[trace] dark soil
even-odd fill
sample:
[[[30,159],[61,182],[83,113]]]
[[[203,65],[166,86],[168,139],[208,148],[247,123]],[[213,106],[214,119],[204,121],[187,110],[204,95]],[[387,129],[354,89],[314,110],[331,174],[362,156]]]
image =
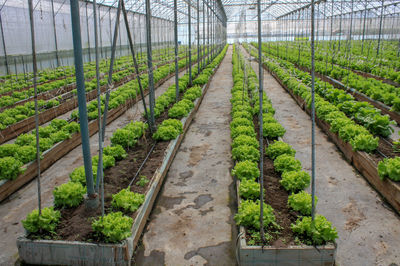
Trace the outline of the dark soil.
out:
[[[104,171],[105,213],[112,212],[111,199],[113,194],[117,193],[122,189],[127,188],[142,163],[155,142],[151,137],[151,135],[148,131],[138,142],[135,146],[128,151],[128,156],[124,159],[116,163],[116,165]],[[89,213],[85,208],[83,203],[76,208],[64,209],[61,210],[62,217],[56,231],[57,239],[72,241],[104,242],[104,239],[99,238],[92,229],[91,223],[96,217],[101,216],[101,209]],[[157,142],[155,147],[136,179],[131,186],[131,191],[139,193],[146,194],[148,187],[155,172],[161,164],[164,157],[164,153],[170,141],[165,142]],[[142,187],[135,185],[141,175],[146,176],[150,181],[146,186]],[[160,123],[164,120],[168,118],[168,112],[164,112],[160,117],[156,119],[156,124]],[[134,219],[136,215],[136,213],[124,213]]]
[[[379,144],[377,150],[372,153],[370,153],[370,156],[374,162],[378,164],[378,163],[386,157],[382,156],[384,155],[389,158],[399,157],[399,153],[395,153],[393,148],[393,144],[392,141],[386,140],[380,137],[379,140]]]
[[[278,234],[269,232],[274,238],[268,244],[274,247],[279,248],[287,247],[294,244],[295,237],[290,225],[295,222],[297,218],[297,213],[289,209],[288,204],[288,198],[289,194],[280,184],[281,175],[275,171],[272,160],[268,157],[264,156],[263,166],[263,186],[265,194],[264,202],[271,206],[274,210],[277,224],[281,227]],[[259,126],[257,114],[253,120],[257,134],[257,139],[259,136],[259,132],[258,130]],[[272,143],[272,139],[268,140],[264,138],[264,154],[265,155],[265,147],[267,147],[269,143]]]

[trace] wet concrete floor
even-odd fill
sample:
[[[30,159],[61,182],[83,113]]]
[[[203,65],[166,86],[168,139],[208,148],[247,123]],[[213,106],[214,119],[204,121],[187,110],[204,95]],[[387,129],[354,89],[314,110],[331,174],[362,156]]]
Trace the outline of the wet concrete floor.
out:
[[[235,265],[234,243],[235,233],[235,226],[232,217],[235,212],[235,200],[233,190],[233,180],[230,174],[232,164],[230,154],[230,90],[233,84],[231,72],[232,68],[231,62],[232,48],[230,47],[221,65],[212,80],[210,86],[171,166],[163,186],[146,227],[141,246],[133,259],[136,265]]]

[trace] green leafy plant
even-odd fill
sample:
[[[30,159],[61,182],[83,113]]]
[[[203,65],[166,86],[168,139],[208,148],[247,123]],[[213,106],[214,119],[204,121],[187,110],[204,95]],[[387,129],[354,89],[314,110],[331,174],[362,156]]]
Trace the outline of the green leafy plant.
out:
[[[379,142],[379,138],[378,137],[374,137],[370,134],[362,134],[355,136],[351,141],[350,139],[350,143],[354,150],[359,150],[367,152],[371,152],[375,150],[378,146]]]
[[[114,243],[119,242],[125,239],[131,235],[131,228],[133,224],[133,220],[131,217],[125,216],[120,212],[112,212],[102,217],[100,217],[92,222],[92,227],[96,234],[104,238],[106,242]]]
[[[112,204],[113,208],[119,209],[123,209],[124,211],[135,212],[141,205],[144,201],[145,197],[145,195],[137,193],[130,191],[130,187],[127,188],[122,190],[116,194],[112,195]]]
[[[32,161],[36,159],[36,148],[32,146],[22,146],[18,147],[14,156],[15,156],[15,158],[22,162],[24,164],[25,164]]]
[[[288,198],[288,205],[294,210],[299,212],[303,215],[307,216],[311,215],[312,205],[312,198],[310,194],[304,191],[298,192],[300,193],[290,195]],[[317,203],[318,199],[315,195],[315,204]]]
[[[242,181],[247,179],[252,180],[254,180],[260,176],[260,171],[256,162],[246,160],[244,161],[238,162],[235,166],[232,171],[232,175],[236,177],[238,179]]]
[[[233,139],[232,145],[231,143],[232,148],[235,148],[244,145],[251,146],[257,149],[259,148],[259,141],[254,137],[249,136],[245,135],[240,135]]]
[[[129,148],[134,146],[137,142],[137,141],[133,132],[123,128],[121,129],[117,129],[113,134],[111,138],[111,142],[113,146],[119,145],[125,148]]]
[[[115,160],[121,160],[127,157],[127,154],[123,147],[120,145],[116,145],[114,146],[109,146],[105,147],[103,151],[105,156],[106,155],[111,156],[115,158]]]
[[[112,156],[103,154],[103,169],[107,169],[111,167],[115,166],[115,158]],[[99,156],[97,155],[92,157],[92,165],[97,167],[98,165]]]
[[[55,206],[60,207],[73,207],[77,206],[83,201],[83,197],[86,192],[86,190],[81,183],[69,181],[68,183],[65,183],[57,187],[55,187],[54,191],[53,189],[54,201]]]
[[[19,174],[23,172],[22,168],[21,168],[23,164],[22,162],[12,157],[7,156],[9,157],[6,157],[0,158],[0,180],[4,179],[13,180],[17,178]]]
[[[278,156],[274,161],[274,166],[276,171],[282,173],[286,171],[296,171],[301,170],[301,162],[298,160],[293,157],[295,156],[285,154]]]
[[[153,135],[153,138],[157,140],[161,140],[165,141],[169,140],[174,139],[180,135],[183,131],[183,127],[181,122],[180,120],[172,119],[166,119],[168,120],[164,120],[157,130]]]
[[[290,192],[296,192],[305,188],[309,186],[311,177],[310,176],[307,172],[303,171],[287,171],[282,174],[282,180],[280,180],[280,183],[285,189],[286,190]]]
[[[144,187],[148,184],[150,180],[146,178],[148,177],[145,176],[140,176],[140,177],[139,181],[136,182],[136,186],[137,185],[141,187]]]
[[[285,133],[286,131],[284,127],[278,123],[265,123],[267,124],[263,124],[263,136],[267,138],[273,138],[282,137]]]
[[[240,182],[239,190],[239,194],[241,198],[245,199],[249,199],[254,200],[258,199],[260,195],[260,184],[257,182],[251,179],[244,179],[244,180]]]
[[[48,207],[41,210],[41,214],[39,217],[39,211],[36,209],[27,215],[26,219],[22,221],[23,226],[26,231],[33,234],[41,232],[51,233],[54,234],[56,226],[59,222],[61,215],[60,211],[56,210],[52,207]]]
[[[378,165],[378,173],[380,177],[381,180],[384,180],[386,178],[388,178],[394,181],[400,181],[400,157],[396,157],[394,158],[386,158],[379,162]]]
[[[237,225],[241,225],[247,228],[260,230],[260,200],[255,201],[249,200],[242,200],[239,207],[238,212],[234,217]],[[273,209],[270,205],[264,203],[263,222],[264,228],[271,226],[277,227],[276,221]]]
[[[72,182],[78,182],[85,186],[86,184],[86,178],[84,165],[74,169],[69,175]],[[97,176],[97,166],[92,166],[92,169],[94,181],[96,180]]]
[[[257,136],[256,135],[254,130],[254,126],[238,126],[236,127],[231,129],[231,135],[232,139],[234,139],[240,135],[245,135],[253,137]]]
[[[282,141],[275,141],[267,147],[266,151],[266,155],[272,159],[274,160],[277,157],[281,155],[285,154],[293,156],[296,154],[296,151],[288,144]]]
[[[239,118],[234,118],[230,124],[230,129],[232,130],[237,127],[239,126],[254,127],[254,125],[252,121],[248,119],[239,117]]]
[[[233,159],[239,161],[243,161],[247,160],[256,162],[258,161],[260,157],[260,153],[258,149],[252,146],[242,145],[232,149],[232,155]]]
[[[312,218],[307,216],[297,219],[296,223],[291,225],[292,229],[295,233],[299,235],[303,242],[309,245],[321,245],[330,242],[334,243],[337,236],[337,232],[335,227],[332,227],[332,224],[324,216],[320,215],[316,215],[313,225]]]

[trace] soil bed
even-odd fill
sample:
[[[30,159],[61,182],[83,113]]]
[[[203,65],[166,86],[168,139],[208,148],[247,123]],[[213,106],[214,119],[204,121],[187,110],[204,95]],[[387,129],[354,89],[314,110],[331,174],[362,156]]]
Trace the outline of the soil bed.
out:
[[[134,147],[127,151],[128,155],[125,159],[119,161],[111,168],[104,170],[105,213],[109,213],[113,210],[111,205],[112,195],[117,193],[122,189],[127,188],[142,163],[155,142],[157,144],[145,164],[142,168],[138,176],[131,186],[131,191],[143,194],[146,194],[149,185],[156,170],[161,166],[169,141],[157,142],[153,140],[149,131],[146,131],[146,133],[138,142]],[[53,240],[81,241],[101,243],[105,243],[104,239],[98,237],[94,232],[91,225],[94,218],[101,216],[101,207],[90,213],[86,211],[84,203],[75,208],[60,209],[62,217],[59,224],[56,229],[56,235]],[[142,174],[150,181],[145,187],[137,186],[136,182]],[[164,111],[156,120],[156,124],[160,123],[164,120],[168,118],[168,111]],[[125,214],[135,219],[137,212]],[[173,105],[172,103],[166,110]]]

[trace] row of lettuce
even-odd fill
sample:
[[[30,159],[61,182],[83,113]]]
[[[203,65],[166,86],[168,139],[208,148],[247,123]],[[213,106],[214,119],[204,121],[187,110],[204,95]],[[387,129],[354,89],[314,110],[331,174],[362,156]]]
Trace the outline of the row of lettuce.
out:
[[[397,44],[393,46],[394,42],[387,41],[383,42],[385,47],[381,50],[379,57],[376,57],[376,49],[369,49],[370,44],[365,45],[364,51],[373,51],[374,55],[364,55],[361,53],[362,47],[361,43],[357,41],[350,41],[346,40],[346,44],[340,47],[347,50],[339,51],[335,50],[340,46],[337,41],[318,42],[315,48],[315,58],[319,61],[326,61],[330,64],[335,64],[342,67],[354,70],[372,74],[378,77],[393,81],[393,82],[400,83],[400,73],[398,70],[400,66],[397,55]],[[289,42],[279,42],[275,44],[283,47],[282,52],[286,53],[286,46],[299,50],[300,45],[300,53],[310,54],[310,42],[297,43]]]
[[[366,78],[335,64],[330,64],[330,62],[326,61],[322,58],[316,58],[315,63],[315,71],[320,74],[328,76],[340,81],[349,87],[366,95],[374,100],[381,102],[392,108],[393,111],[400,112],[400,88],[383,82],[373,78]],[[298,48],[290,47],[286,52],[286,48],[281,49],[281,52],[278,53],[276,46],[269,46],[268,43],[263,43],[262,48],[263,52],[269,55],[277,56],[290,62],[311,70],[311,57],[310,53],[302,52],[300,58],[299,55]],[[253,42],[254,47],[258,45]]]
[[[39,71],[37,75],[38,91],[43,92],[75,82],[75,70],[74,66],[61,66],[56,68]],[[7,77],[3,77],[2,81],[0,84],[0,94],[12,92],[13,98],[21,100],[33,95],[33,88],[28,89],[28,87],[33,86],[33,73],[21,73],[17,80],[15,75],[11,75]],[[123,56],[115,59],[114,67],[114,71],[119,71],[130,67],[132,72],[133,69],[132,56]],[[173,48],[164,48],[152,51],[154,55],[153,60],[162,61],[168,60],[173,53]],[[91,61],[84,64],[85,79],[90,79],[96,76],[95,68],[96,70],[95,61]],[[99,65],[100,69],[100,73],[107,72],[109,66],[110,58],[100,60]],[[147,58],[145,55],[137,58],[138,63],[142,64],[146,62]],[[7,101],[0,101],[0,106],[2,108]],[[180,47],[180,51],[183,51],[184,47]]]
[[[341,90],[335,89],[328,84],[317,79],[315,87],[316,91],[315,99],[316,117],[330,125],[330,132],[337,133],[339,138],[345,142],[350,144],[355,151],[362,151],[370,153],[377,150],[379,143],[379,138],[373,134],[384,137],[390,135],[389,118],[385,115],[381,115],[379,111],[367,103],[357,102],[348,94]],[[311,79],[309,74],[298,70],[290,63],[266,54],[266,58],[263,58],[263,64],[281,80],[285,86],[295,94],[303,99],[309,108],[311,108]],[[400,157],[386,158],[379,162],[378,167],[378,174],[383,181],[386,178],[396,181],[400,181]],[[258,58],[258,55],[255,50],[250,50],[251,54]],[[244,45],[249,50],[249,46]]]
[[[193,69],[193,76],[197,76],[193,81],[193,86],[189,87],[189,77],[187,73],[179,79],[179,91],[182,93],[181,100],[173,104],[176,100],[176,96],[175,85],[171,85],[162,95],[157,98],[156,105],[161,114],[167,111],[167,107],[170,110],[177,105],[182,106],[190,105],[188,111],[178,116],[168,113],[169,118],[162,121],[158,126],[157,131],[153,134],[152,138],[157,141],[168,141],[176,138],[183,132],[183,123],[178,119],[188,115],[194,106],[194,102],[202,95],[202,91],[201,87],[207,83],[213,73],[216,66],[221,62],[225,55],[227,48],[226,46],[219,55],[198,74],[199,70],[196,65]],[[22,223],[30,237],[39,237],[44,234],[48,234],[53,237],[56,236],[56,230],[61,218],[61,214],[60,210],[67,208],[75,208],[82,204],[84,195],[86,192],[86,179],[83,165],[73,170],[70,175],[70,181],[55,188],[53,192],[54,200],[54,207],[43,208],[42,215],[39,216],[38,210],[33,210]],[[92,228],[96,235],[103,241],[111,243],[119,242],[130,236],[133,223],[132,214],[138,210],[145,200],[145,194],[132,192],[130,187],[123,188],[117,193],[112,195],[111,210],[103,217],[93,218],[91,221]],[[116,161],[127,159],[128,153],[135,147],[137,143],[149,130],[146,123],[138,121],[134,122],[132,121],[124,127],[116,130],[112,135],[111,140],[111,145],[104,148],[103,167],[105,169],[115,166]],[[144,187],[151,181],[142,176],[135,184]],[[98,156],[93,157],[93,173],[95,180],[97,176],[97,170]]]
[[[29,101],[23,104],[11,107],[2,111],[0,114],[0,130],[3,130],[10,126],[35,115],[35,110],[34,101]],[[131,77],[128,79],[132,79],[131,75],[135,72],[133,66],[125,67],[121,70],[115,70],[112,76],[112,81],[115,83],[123,82],[126,77]],[[61,96],[59,96],[49,100],[38,100],[39,113],[59,105],[63,100]],[[43,86],[50,89],[61,88],[65,85],[75,82],[75,77],[69,77],[70,80],[66,83],[62,80],[60,80],[38,86],[40,93],[48,90],[41,90],[40,87]],[[97,79],[92,76],[86,77],[85,90],[89,92],[97,89]],[[103,75],[100,80],[100,86],[103,86],[107,84],[108,75]],[[127,66],[132,64],[129,58],[124,58],[125,64]],[[141,72],[147,69],[145,64],[141,64],[139,68]],[[166,69],[172,68],[173,65],[167,64],[159,68]],[[2,96],[0,99],[7,101],[6,99],[10,98],[14,99],[14,96]],[[186,60],[182,59],[180,62],[180,67],[185,65]],[[32,96],[33,92],[33,88],[29,88],[29,96]],[[107,71],[107,67],[105,64],[100,70]],[[72,90],[73,95],[77,93],[76,88]],[[158,65],[163,65],[163,62],[159,62]],[[25,93],[23,92],[14,92],[17,93]],[[173,58],[170,55],[169,59]],[[85,74],[92,73],[91,71]],[[155,75],[161,75],[160,73]]]
[[[24,170],[24,165],[36,159],[36,141],[35,132],[20,134],[16,139],[14,143],[10,144],[4,144],[0,145],[0,179],[15,180]],[[39,145],[41,153],[51,149],[54,145],[70,138],[74,133],[79,132],[79,125],[74,121],[70,121],[59,119],[54,119],[49,125],[39,127]],[[138,81],[134,79],[116,88],[110,93],[109,110],[114,109],[124,104],[128,101],[136,98],[139,93]],[[166,77],[175,71],[174,63],[171,65],[165,65],[158,68],[154,72],[154,79],[155,83]],[[89,122],[90,121],[98,118],[97,100],[92,100],[87,106]],[[142,74],[141,79],[142,85],[145,90],[148,86],[148,74]],[[79,117],[78,110],[71,112],[71,118],[76,121]],[[105,95],[101,95],[101,112],[104,113],[105,99]],[[178,63],[179,68],[184,67],[188,61],[182,58]],[[193,55],[193,60],[197,60],[197,55]],[[180,86],[183,88],[184,81]]]
[[[239,205],[238,212],[235,217],[236,224],[244,226],[248,235],[248,245],[263,245],[260,234],[260,184],[256,181],[261,179],[258,165],[260,156],[259,143],[256,137],[255,126],[253,122],[259,111],[258,85],[258,80],[255,73],[251,67],[246,67],[242,56],[235,46],[234,55],[232,60],[234,85],[232,89],[232,121],[230,125],[232,141],[232,156],[235,161],[235,166],[231,173],[240,181],[239,190]],[[311,245],[319,245],[335,241],[337,234],[336,230],[324,216],[317,214],[313,226],[311,219],[311,195],[303,190],[310,185],[310,177],[308,173],[302,170],[301,162],[294,158],[296,152],[290,145],[278,139],[285,134],[285,130],[274,117],[275,111],[265,93],[263,93],[263,137],[273,142],[266,147],[266,154],[273,162],[275,170],[283,177],[280,181],[283,188],[292,194],[288,197],[288,207],[299,213],[298,220],[290,226],[300,242]],[[273,208],[269,204],[263,203],[263,224],[266,241],[271,242],[281,227],[276,220]]]

